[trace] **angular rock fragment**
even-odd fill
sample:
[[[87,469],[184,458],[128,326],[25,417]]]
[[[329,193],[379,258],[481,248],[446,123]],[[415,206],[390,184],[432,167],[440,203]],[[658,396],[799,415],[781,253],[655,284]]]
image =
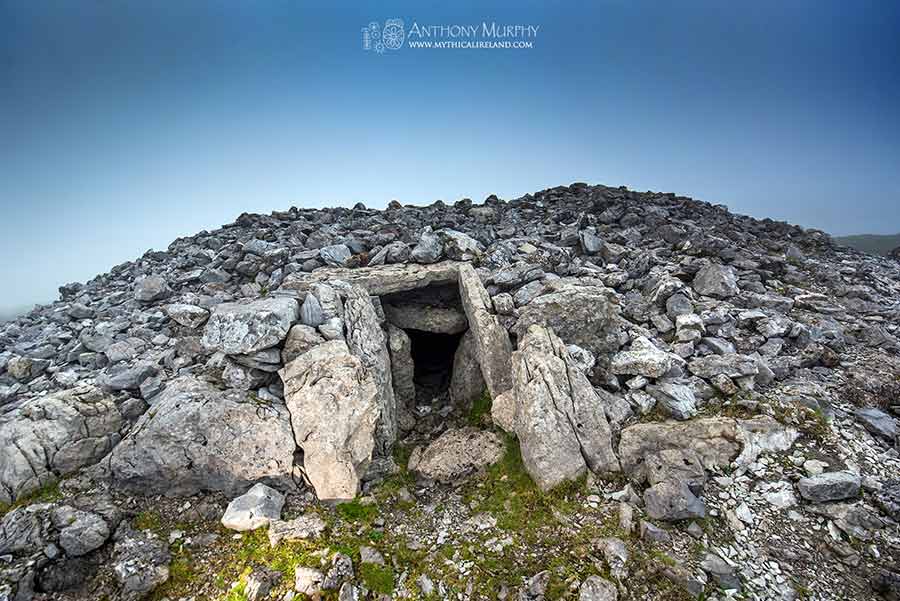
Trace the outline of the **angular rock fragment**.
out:
[[[296,299],[284,297],[273,297],[248,302],[224,303],[214,308],[205,327],[201,343],[207,348],[229,354],[247,354],[277,345],[287,336],[289,330],[299,317],[299,307]]]

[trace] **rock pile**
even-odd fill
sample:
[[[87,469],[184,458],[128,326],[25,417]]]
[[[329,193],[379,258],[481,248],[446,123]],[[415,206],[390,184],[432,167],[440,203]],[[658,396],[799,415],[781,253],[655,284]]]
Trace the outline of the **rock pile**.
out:
[[[545,492],[586,477],[589,483],[627,479],[627,486],[607,499],[620,505],[623,525],[639,514],[641,540],[680,545],[659,523],[676,522],[709,546],[696,562],[663,567],[661,573],[691,595],[709,586],[758,598],[793,598],[792,569],[799,575],[814,558],[794,559],[765,546],[763,538],[786,523],[801,537],[830,537],[817,560],[853,566],[871,588],[822,588],[816,598],[898,595],[897,415],[900,410],[900,263],[836,246],[824,232],[731,214],[724,207],[668,194],[575,184],[504,201],[497,198],[417,207],[302,209],[240,216],[233,224],[178,240],[93,279],[60,287],[61,298],[0,327],[0,503],[14,504],[69,475],[135,497],[222,494],[236,498],[222,522],[241,531],[265,526],[275,541],[319,536],[326,526],[313,516],[281,521],[283,499],[312,492],[319,501],[349,501],[399,471],[396,449],[414,448],[409,467],[425,486],[452,486],[504,457],[502,430],[516,438],[527,475]],[[79,589],[102,558],[113,566],[121,595],[139,598],[168,578],[169,547],[149,533],[132,529],[109,498],[79,498],[15,508],[0,523],[0,599],[27,600],[37,593]],[[297,568],[296,591],[340,590],[340,598],[359,598],[351,559],[338,553],[324,569]],[[581,599],[635,598],[623,576],[617,586],[593,575],[576,586]],[[712,545],[697,523],[722,518],[741,546]],[[608,537],[597,548],[621,577],[627,549]],[[544,599],[548,577],[540,573],[519,588],[519,599]],[[493,403],[476,427],[461,422],[486,397]],[[254,580],[253,590],[271,590],[274,576],[266,572]],[[445,345],[449,361],[431,358]],[[425,575],[416,590],[435,588]]]

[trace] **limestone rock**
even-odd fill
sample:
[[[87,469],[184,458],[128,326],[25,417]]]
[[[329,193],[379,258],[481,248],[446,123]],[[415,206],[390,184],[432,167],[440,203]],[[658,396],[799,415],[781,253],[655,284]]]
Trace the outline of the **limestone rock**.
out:
[[[134,296],[135,300],[145,303],[149,303],[166,298],[171,295],[172,292],[165,279],[159,276],[147,276],[136,280],[134,288]]]
[[[611,432],[605,416],[602,401],[585,376],[575,365],[559,337],[546,327],[535,325],[530,327],[513,356],[513,369],[515,404],[514,430],[518,436],[525,468],[542,490],[548,490],[566,481],[576,479],[588,469],[595,472],[615,472],[619,470],[619,463],[611,447]]]
[[[474,335],[470,329],[461,338],[453,359],[453,368],[450,385],[450,396],[451,402],[458,407],[466,408],[484,393],[486,385],[478,363],[476,346]]]
[[[669,521],[698,518],[704,518],[706,514],[705,505],[694,494],[684,482],[670,481],[665,481],[653,485],[644,492],[644,502],[647,513],[651,518]]]
[[[134,530],[123,523],[116,532],[116,543],[113,551],[112,566],[113,572],[122,589],[122,597],[126,600],[136,600],[144,597],[169,579],[169,565],[171,558],[167,545],[151,532]]]
[[[125,423],[112,397],[90,387],[80,387],[44,396],[29,402],[0,418],[0,486],[0,502],[10,503],[29,493],[55,481],[60,477],[97,462],[105,456],[119,440],[119,431]]]
[[[359,488],[359,482],[372,458],[375,445],[376,424],[380,415],[379,390],[374,378],[343,341],[330,341],[316,347],[294,360],[279,372],[284,383],[286,401],[297,445],[304,451],[304,469],[319,498],[323,500],[346,500],[355,498]]]
[[[375,439],[375,454],[382,457],[389,457],[396,439],[398,426],[389,352],[387,346],[387,338],[380,325],[378,317],[368,293],[362,287],[354,286],[349,289],[344,306],[344,316],[347,326],[347,345],[351,353],[358,357],[367,374],[374,382],[377,392],[375,399],[377,407],[377,417]]]
[[[392,381],[395,399],[398,407],[412,407],[415,401],[416,395],[414,380],[414,366],[411,354],[411,342],[409,336],[401,329],[389,323],[388,328],[388,345],[390,357]]]
[[[717,298],[729,298],[739,293],[736,276],[731,268],[714,263],[709,263],[698,271],[693,280],[693,289],[700,294]]]
[[[598,576],[588,576],[579,588],[579,601],[617,601],[618,597],[618,593],[616,587],[610,582]]]
[[[309,513],[288,521],[272,520],[269,525],[268,534],[269,541],[272,546],[276,546],[283,540],[292,541],[309,539],[318,537],[327,527],[326,522],[319,516],[313,513]]]
[[[817,503],[842,500],[858,496],[861,488],[861,479],[859,475],[846,471],[839,471],[835,472],[826,472],[818,475],[800,479],[797,484],[800,494],[805,500]]]
[[[489,310],[492,305],[488,294],[474,269],[469,264],[464,264],[459,267],[459,282],[461,299],[474,341],[475,353],[484,379],[492,398],[496,398],[511,387],[511,362],[512,346],[506,330]]]
[[[277,345],[287,336],[289,330],[299,317],[299,307],[296,299],[284,297],[273,297],[246,302],[220,304],[214,308],[205,327],[202,342],[204,347],[230,354],[247,354]]]
[[[95,513],[82,511],[68,506],[62,506],[54,509],[51,513],[51,518],[55,527],[59,528],[59,543],[69,557],[78,557],[84,555],[101,547],[107,540],[111,534],[108,523],[100,516]]]
[[[647,457],[665,449],[688,449],[694,452],[703,466],[709,470],[724,468],[734,462],[741,465],[748,465],[763,451],[787,450],[797,438],[797,432],[782,426],[771,417],[762,416],[747,420],[740,420],[722,417],[695,419],[684,422],[642,423],[624,428],[621,433],[619,451],[622,468],[627,474],[634,475]]]
[[[312,327],[306,325],[298,324],[291,327],[285,340],[284,347],[281,352],[281,359],[284,364],[289,363],[299,356],[321,343],[325,342],[325,339]]]
[[[610,367],[612,373],[619,375],[638,375],[653,378],[659,378],[665,375],[672,368],[674,361],[673,356],[659,349],[646,337],[640,336],[632,341],[631,349],[627,351],[620,351],[613,356]]]
[[[166,388],[154,400],[153,407],[142,416],[131,431],[110,454],[108,466],[114,483],[135,493],[188,495],[203,491],[220,491],[231,495],[240,494],[257,481],[265,481],[285,489],[293,487],[292,473],[295,444],[287,409],[279,404],[263,405],[243,393],[234,391],[223,393],[209,384],[190,376],[183,376],[169,382]]]
[[[503,442],[497,435],[492,432],[470,427],[448,430],[426,447],[424,450],[420,447],[415,450],[409,461],[409,470],[428,479],[443,482],[454,482],[501,459],[505,450]]]
[[[227,528],[241,532],[255,529],[268,525],[273,521],[280,519],[281,511],[284,504],[285,498],[280,492],[261,483],[257,483],[244,494],[233,499],[229,504],[221,520],[222,525]]]
[[[618,307],[610,297],[610,290],[597,286],[582,286],[570,285],[537,297],[522,308],[515,329],[521,339],[531,325],[539,324],[548,326],[567,344],[575,344],[594,353],[606,353],[618,349]]]
[[[176,303],[165,306],[165,313],[174,321],[179,324],[191,328],[196,328],[205,323],[209,316],[209,311],[201,307],[194,305],[182,303]]]

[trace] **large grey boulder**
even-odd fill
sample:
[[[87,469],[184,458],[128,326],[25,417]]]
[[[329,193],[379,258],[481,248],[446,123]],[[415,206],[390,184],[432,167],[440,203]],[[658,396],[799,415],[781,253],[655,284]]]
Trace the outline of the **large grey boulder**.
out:
[[[84,555],[101,547],[109,539],[111,532],[109,526],[103,518],[95,513],[83,511],[64,505],[53,509],[50,514],[53,525],[59,529],[59,543],[69,557],[78,557]]]
[[[320,249],[320,256],[324,262],[328,265],[336,267],[347,267],[351,260],[352,254],[348,246],[344,244],[338,244],[324,247]]]
[[[703,295],[722,299],[734,296],[740,292],[735,274],[732,268],[713,263],[709,263],[698,271],[693,280],[693,287],[695,291]]]
[[[379,389],[374,377],[363,365],[361,359],[351,353],[344,341],[330,341],[316,347],[294,360],[279,372],[284,383],[285,397],[297,445],[303,450],[305,473],[321,500],[347,500],[355,497],[359,489],[359,482],[370,462],[375,448],[376,424],[380,416]]]
[[[284,344],[281,354],[281,359],[284,364],[288,363],[319,344],[326,341],[314,328],[307,325],[298,324],[291,327]]]
[[[644,493],[643,497],[646,511],[651,518],[670,521],[687,519],[704,518],[706,514],[705,505],[690,489],[685,482],[673,481],[669,480],[658,483],[648,488]]]
[[[358,357],[367,374],[374,382],[377,390],[376,401],[378,414],[375,437],[375,454],[382,457],[390,457],[397,437],[398,426],[396,404],[393,387],[390,356],[387,346],[387,338],[381,326],[371,299],[365,289],[354,285],[349,289],[344,305],[344,316],[347,331],[346,335],[347,345],[351,353]]]
[[[418,243],[412,250],[409,257],[412,262],[423,264],[430,264],[439,261],[443,255],[443,242],[440,236],[431,230],[431,226],[425,228],[420,237]]]
[[[835,472],[827,472],[813,476],[800,479],[797,484],[800,494],[805,500],[817,503],[836,501],[855,497],[859,495],[861,487],[861,477],[857,474],[847,471],[837,471]]]
[[[486,385],[478,363],[477,352],[474,335],[470,329],[461,338],[453,359],[453,366],[449,391],[451,402],[458,407],[466,408],[484,393]]]
[[[205,326],[202,343],[206,348],[223,352],[227,354],[247,354],[277,345],[285,338],[292,325],[299,319],[299,306],[296,299],[284,297],[273,297],[246,302],[220,304],[214,308]]]
[[[875,408],[861,408],[854,411],[854,416],[869,432],[890,442],[894,442],[897,438],[898,430],[896,420],[882,410]]]
[[[219,491],[232,495],[243,493],[252,484],[262,481],[287,489],[294,486],[292,478],[294,454],[296,447],[287,409],[280,404],[262,404],[246,393],[235,391],[223,392],[191,376],[182,376],[167,383],[166,387],[154,400],[153,407],[141,417],[130,432],[109,456],[108,467],[113,483],[135,493],[187,495],[203,491]]]
[[[465,313],[474,339],[475,354],[484,379],[492,398],[496,398],[501,394],[511,388],[511,364],[512,346],[507,332],[498,319],[489,309],[492,305],[490,297],[472,266],[467,263],[459,266],[459,277],[460,295]]]
[[[458,261],[471,261],[481,256],[484,252],[484,248],[482,244],[468,235],[464,233],[449,229],[443,229],[438,233],[443,241],[443,250],[447,258]]]
[[[60,477],[100,461],[120,439],[119,432],[125,422],[112,397],[92,387],[79,387],[48,395],[25,403],[0,419],[0,502],[9,503],[56,480]]]
[[[654,385],[648,385],[646,389],[647,393],[656,400],[659,406],[663,408],[666,413],[678,420],[687,420],[697,414],[696,398],[693,390],[689,385],[672,381],[661,381]]]
[[[229,503],[221,520],[222,525],[226,528],[240,532],[252,530],[269,525],[271,521],[279,520],[285,500],[284,494],[262,483],[257,483],[244,494],[235,498]]]
[[[617,352],[612,358],[610,368],[613,374],[622,375],[644,376],[651,378],[660,378],[670,371],[675,361],[674,356],[656,347],[650,340],[643,336],[638,336],[632,342],[630,350]]]
[[[503,442],[498,435],[492,432],[472,427],[457,429],[449,429],[425,448],[417,447],[413,452],[409,460],[409,470],[427,479],[442,482],[454,482],[502,459],[505,448]]]
[[[520,309],[520,315],[515,327],[518,337],[523,337],[531,325],[544,325],[552,329],[567,344],[575,344],[596,354],[611,352],[618,349],[619,341],[618,306],[613,299],[614,295],[611,291],[600,286],[578,285],[564,282],[559,284],[554,283],[555,290],[539,296]]]
[[[134,299],[140,302],[148,303],[167,298],[172,292],[165,279],[159,276],[150,275],[140,278],[135,281],[134,292]]]
[[[689,371],[696,376],[709,379],[722,375],[732,378],[738,378],[746,376],[754,376],[759,373],[759,365],[756,359],[739,354],[730,353],[722,355],[710,355],[692,360],[688,364]]]
[[[787,451],[799,435],[795,430],[783,426],[769,416],[759,416],[754,418],[743,420],[721,417],[694,419],[682,422],[640,423],[624,428],[621,433],[618,451],[623,471],[633,478],[641,479],[643,475],[642,469],[645,459],[667,449],[691,450],[706,470],[718,470],[733,464],[738,467],[749,465],[763,452]]]
[[[513,356],[514,402],[514,416],[511,420],[520,444],[524,465],[530,476],[542,490],[548,490],[566,481],[576,479],[589,470],[599,473],[619,471],[619,462],[612,449],[612,435],[604,413],[604,404],[585,376],[571,359],[562,340],[551,330],[542,326],[534,325],[529,328]]]

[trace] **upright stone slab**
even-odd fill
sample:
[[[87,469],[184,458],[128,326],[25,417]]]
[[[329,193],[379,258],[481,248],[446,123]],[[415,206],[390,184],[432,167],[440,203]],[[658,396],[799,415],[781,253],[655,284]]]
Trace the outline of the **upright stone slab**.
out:
[[[364,288],[357,286],[350,286],[344,306],[344,317],[347,329],[347,342],[350,352],[359,358],[368,375],[374,381],[377,391],[376,400],[379,415],[377,424],[375,442],[375,454],[382,457],[390,457],[397,437],[397,412],[392,380],[390,355],[388,351],[386,335],[382,329],[370,297]]]
[[[475,352],[484,380],[493,399],[512,387],[511,370],[512,346],[507,332],[495,315],[490,312],[491,300],[473,267],[467,263],[459,266],[459,277],[460,295],[474,340]]]
[[[411,342],[409,336],[401,329],[388,323],[388,341],[391,363],[392,378],[395,398],[398,406],[410,407],[414,404],[416,395],[414,381],[414,365],[411,354]]]
[[[454,356],[450,388],[450,397],[453,404],[459,407],[466,407],[483,394],[486,385],[478,363],[475,340],[472,330],[467,330],[461,339]]]
[[[373,374],[366,369],[360,358],[352,354],[344,341],[334,340],[320,345],[298,357],[279,372],[284,383],[286,404],[291,416],[291,422],[297,445],[303,450],[304,467],[307,477],[321,500],[349,500],[355,497],[359,489],[359,482],[372,459],[376,438],[376,428],[380,415],[379,387]]]
[[[613,452],[611,431],[604,413],[603,402],[582,372],[576,368],[560,338],[551,330],[543,326],[531,325],[512,359],[515,401],[515,415],[512,421],[518,436],[525,468],[542,490],[548,490],[566,481],[578,478],[588,469],[601,473],[616,472],[620,469],[618,460]]]

